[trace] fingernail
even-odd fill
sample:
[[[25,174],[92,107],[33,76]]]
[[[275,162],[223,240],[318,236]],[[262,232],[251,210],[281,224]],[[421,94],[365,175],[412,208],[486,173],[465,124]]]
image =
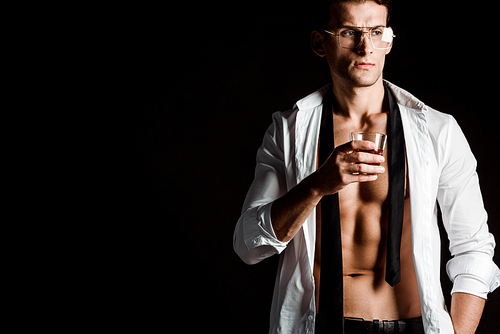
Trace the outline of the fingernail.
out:
[[[371,142],[369,143],[369,147],[374,149],[375,147],[375,143]]]

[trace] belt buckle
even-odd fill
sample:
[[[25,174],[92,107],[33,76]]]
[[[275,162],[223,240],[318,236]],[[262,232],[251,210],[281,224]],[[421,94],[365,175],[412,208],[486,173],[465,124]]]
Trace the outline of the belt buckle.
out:
[[[382,323],[383,328],[382,329],[383,333],[389,334],[393,334],[397,332],[396,331],[395,321],[392,321],[384,320]]]
[[[358,332],[367,333],[372,333],[373,329],[372,323],[371,321],[367,321],[363,318],[351,317],[344,317],[344,322],[345,328],[349,328],[350,333],[360,333]]]

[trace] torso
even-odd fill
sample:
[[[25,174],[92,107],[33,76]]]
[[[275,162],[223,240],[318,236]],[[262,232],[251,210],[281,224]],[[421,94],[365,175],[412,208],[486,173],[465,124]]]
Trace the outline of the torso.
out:
[[[387,146],[384,155],[386,162],[382,164],[387,171],[380,175],[376,181],[351,184],[339,192],[344,282],[344,316],[368,319],[393,320],[417,317],[421,315],[417,286],[412,257],[411,229],[409,191],[408,183],[405,187],[404,217],[400,257],[401,261],[401,280],[394,288],[385,282],[386,239],[388,219],[388,205],[387,201],[389,173],[387,152],[391,149]],[[386,133],[387,113],[381,113],[368,122],[366,128],[361,129],[355,128],[339,116],[334,115],[334,129],[336,146],[350,141],[349,135],[350,131],[358,131]],[[317,217],[317,231],[314,276],[316,287],[316,303],[318,312],[319,304],[321,256],[321,208],[318,204]]]

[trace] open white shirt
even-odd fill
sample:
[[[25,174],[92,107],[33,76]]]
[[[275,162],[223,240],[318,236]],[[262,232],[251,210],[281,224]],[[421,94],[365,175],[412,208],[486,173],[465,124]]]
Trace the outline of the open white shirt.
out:
[[[446,309],[440,281],[440,239],[437,221],[437,202],[441,208],[444,226],[450,241],[450,251],[453,257],[447,264],[447,273],[453,284],[452,292],[464,292],[484,298],[500,285],[500,270],[492,260],[495,245],[494,236],[488,232],[487,215],[483,203],[476,171],[476,161],[461,130],[453,117],[433,110],[407,92],[392,84],[387,82],[394,94],[401,112],[407,153],[410,190],[413,256],[425,333],[454,333],[450,316]],[[257,163],[254,180],[248,193],[234,233],[234,249],[245,263],[254,264],[275,254],[280,256],[271,310],[270,333],[314,333],[316,312],[315,307],[313,270],[316,238],[316,214],[314,209],[293,239],[285,243],[277,239],[272,226],[271,209],[274,200],[282,196],[316,170],[316,162],[323,98],[330,86],[326,86],[297,102],[291,111],[273,113],[273,124],[268,128],[257,154]]]

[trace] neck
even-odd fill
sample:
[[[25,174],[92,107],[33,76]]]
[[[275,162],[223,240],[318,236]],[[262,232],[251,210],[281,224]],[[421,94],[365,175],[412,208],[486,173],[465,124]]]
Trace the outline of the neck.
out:
[[[346,117],[361,119],[372,114],[380,113],[383,111],[384,89],[382,78],[381,76],[378,81],[374,85],[367,87],[356,87],[343,85],[334,83],[333,90],[336,98],[337,106],[335,113]]]

